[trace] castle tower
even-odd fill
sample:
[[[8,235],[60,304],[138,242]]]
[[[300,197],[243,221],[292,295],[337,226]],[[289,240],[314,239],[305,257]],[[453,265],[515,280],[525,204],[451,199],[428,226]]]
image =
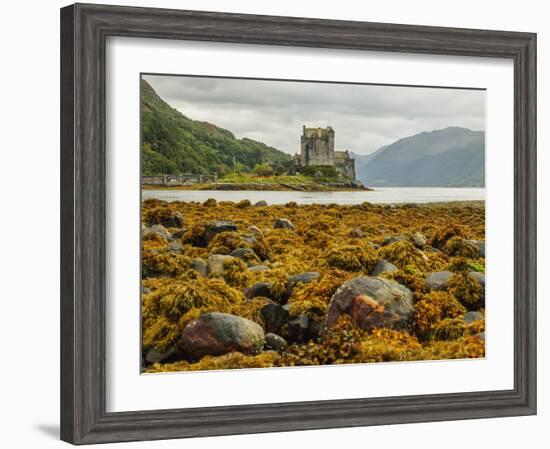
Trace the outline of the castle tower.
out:
[[[307,128],[304,124],[301,139],[301,151],[300,156],[302,166],[323,165],[334,166],[334,131],[331,127],[323,128]]]

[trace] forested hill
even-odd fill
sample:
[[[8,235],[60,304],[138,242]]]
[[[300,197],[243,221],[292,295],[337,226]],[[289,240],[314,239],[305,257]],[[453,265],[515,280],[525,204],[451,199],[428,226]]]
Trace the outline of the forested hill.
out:
[[[202,174],[223,174],[233,170],[233,158],[235,157],[237,168],[244,171],[254,168],[256,164],[267,162],[274,164],[283,163],[292,159],[289,155],[262,143],[249,139],[238,139],[229,131],[218,127],[210,123],[191,120],[162,100],[145,80],[141,80],[141,117],[142,139],[142,175],[191,173]]]

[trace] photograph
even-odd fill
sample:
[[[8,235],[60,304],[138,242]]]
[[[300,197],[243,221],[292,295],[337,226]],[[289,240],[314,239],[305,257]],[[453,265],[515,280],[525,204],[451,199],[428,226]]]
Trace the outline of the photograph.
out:
[[[141,178],[141,373],[284,367],[485,358],[485,153],[486,93],[484,89],[369,84],[300,80],[253,79],[141,73],[140,86]]]

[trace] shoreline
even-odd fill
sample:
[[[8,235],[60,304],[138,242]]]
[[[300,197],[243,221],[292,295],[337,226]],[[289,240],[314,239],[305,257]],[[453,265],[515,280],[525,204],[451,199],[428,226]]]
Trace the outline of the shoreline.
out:
[[[161,190],[202,191],[206,190],[219,191],[287,191],[310,192],[354,191],[374,191],[374,189],[367,187],[347,187],[329,186],[318,184],[314,185],[296,184],[298,185],[282,184],[245,184],[223,183],[218,183],[214,184],[199,184],[200,188],[195,185],[179,185],[175,186],[161,185],[142,184],[141,190]]]

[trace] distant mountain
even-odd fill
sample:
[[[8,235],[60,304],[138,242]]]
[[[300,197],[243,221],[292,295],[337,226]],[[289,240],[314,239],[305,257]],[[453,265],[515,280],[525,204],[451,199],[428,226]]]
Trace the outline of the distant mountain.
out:
[[[369,155],[356,157],[356,170],[358,179],[368,186],[407,187],[483,187],[485,183],[485,133],[481,131],[473,131],[469,129],[457,127],[449,127],[444,129],[421,133],[413,136],[404,138],[384,147]]]
[[[274,164],[287,162],[292,159],[288,154],[259,142],[246,138],[238,139],[229,131],[210,123],[192,120],[173,108],[160,97],[146,81],[142,79],[141,86],[142,171],[143,175],[191,173],[200,174],[222,174],[233,170],[234,157],[237,168],[247,171],[254,168],[256,164],[267,162]]]

